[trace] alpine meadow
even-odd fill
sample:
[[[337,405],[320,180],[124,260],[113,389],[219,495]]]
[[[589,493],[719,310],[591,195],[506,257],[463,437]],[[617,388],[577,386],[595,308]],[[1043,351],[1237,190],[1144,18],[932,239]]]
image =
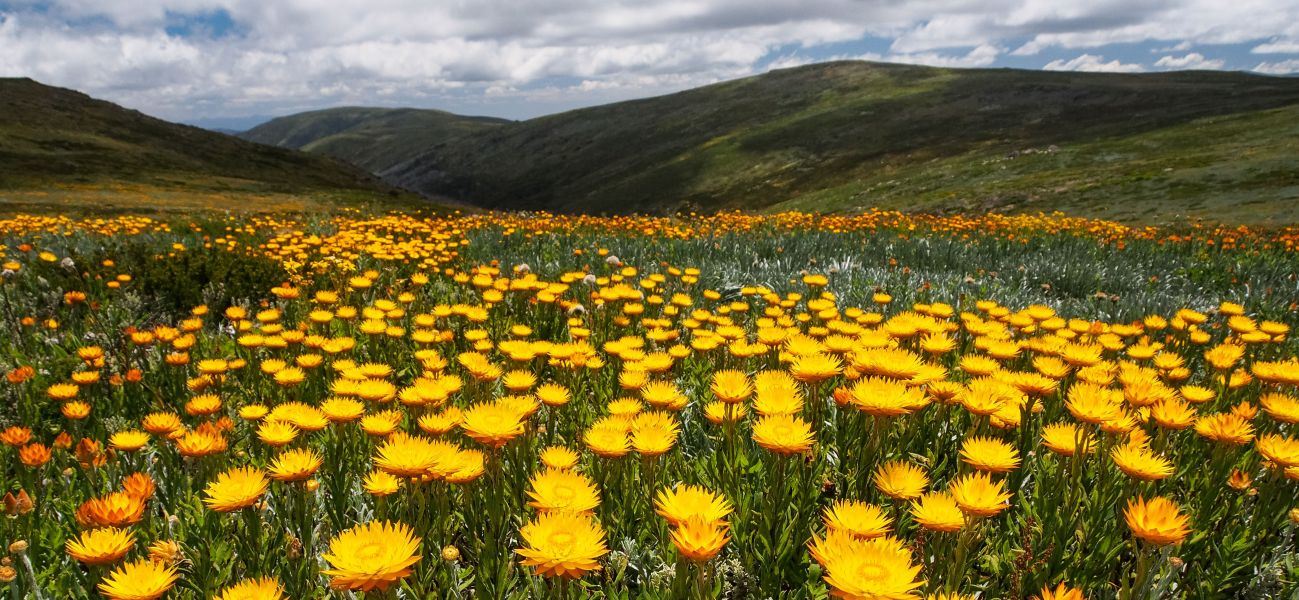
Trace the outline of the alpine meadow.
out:
[[[135,4],[44,1],[1,6],[0,133],[0,598],[46,600],[751,600],[1299,600],[1299,100],[1299,6],[1262,0],[1280,18],[1177,0],[1168,8],[1023,2],[841,3],[836,0],[565,3],[226,2],[155,0]]]

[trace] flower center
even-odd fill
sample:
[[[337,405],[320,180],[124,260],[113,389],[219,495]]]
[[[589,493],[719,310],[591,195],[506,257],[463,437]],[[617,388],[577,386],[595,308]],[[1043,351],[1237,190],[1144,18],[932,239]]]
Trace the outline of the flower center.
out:
[[[572,545],[575,538],[573,534],[565,531],[557,531],[550,534],[547,539],[549,545],[555,550],[563,552],[567,552]]]
[[[861,580],[867,582],[885,580],[888,576],[888,570],[876,563],[861,562],[857,574]]]
[[[372,561],[383,555],[383,544],[376,542],[367,542],[356,550],[355,557],[362,561]]]

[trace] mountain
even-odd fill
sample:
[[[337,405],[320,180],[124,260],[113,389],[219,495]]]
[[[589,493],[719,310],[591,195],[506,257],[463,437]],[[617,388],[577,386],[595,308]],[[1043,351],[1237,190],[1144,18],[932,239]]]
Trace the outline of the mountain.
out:
[[[490,117],[469,117],[436,110],[403,108],[395,109],[352,107],[344,107],[302,113],[274,119],[239,135],[243,138],[255,142],[303,150],[333,157],[358,165],[374,173],[382,174],[432,146],[444,141],[499,127],[512,122]]]
[[[297,147],[355,161],[397,185],[426,194],[445,195],[484,207],[602,213],[664,213],[682,210],[795,208],[846,211],[873,207],[929,210],[1057,210],[1137,221],[1188,215],[1250,222],[1299,221],[1299,175],[1291,159],[1299,149],[1299,79],[1224,72],[1113,74],[991,69],[952,69],[843,60],[791,68],[653,98],[617,103],[510,123],[463,123],[443,114],[436,122],[462,125],[420,128],[420,132],[345,126],[289,128],[280,138],[247,132],[252,139]]]
[[[276,117],[263,115],[250,115],[238,117],[220,117],[188,119],[180,122],[184,124],[198,127],[209,130],[232,134],[241,133],[271,120]]]
[[[155,201],[163,206],[186,193],[218,200],[221,194],[230,195],[231,207],[239,207],[238,195],[283,196],[334,196],[363,202],[369,199],[411,199],[364,170],[338,160],[251,142],[195,127],[166,122],[72,90],[47,86],[29,79],[0,79],[0,178],[8,207],[27,204],[38,205],[42,202],[15,200],[21,196],[44,197],[60,189],[84,195],[87,203],[102,202],[102,195],[119,191],[118,196],[130,196],[142,206]]]

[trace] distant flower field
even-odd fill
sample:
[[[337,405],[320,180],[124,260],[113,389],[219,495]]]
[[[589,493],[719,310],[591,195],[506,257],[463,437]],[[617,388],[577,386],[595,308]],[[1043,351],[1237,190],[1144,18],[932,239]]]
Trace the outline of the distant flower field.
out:
[[[190,221],[22,216],[0,219],[0,453],[3,457],[0,595],[40,599],[573,598],[815,598],[882,599],[1283,598],[1299,593],[1299,348],[1290,336],[1299,319],[1299,231],[1216,227],[1140,228],[1058,215],[946,217],[874,212],[856,216],[718,214],[669,218],[486,214],[432,216],[348,213],[311,216],[204,217]]]

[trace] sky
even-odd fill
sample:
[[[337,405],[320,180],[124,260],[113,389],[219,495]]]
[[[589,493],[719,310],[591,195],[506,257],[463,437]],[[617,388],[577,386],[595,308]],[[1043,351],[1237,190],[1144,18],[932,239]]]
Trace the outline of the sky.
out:
[[[72,88],[169,120],[239,129],[272,116],[335,106],[411,106],[520,119],[619,100],[656,95],[791,66],[836,59],[863,59],[945,66],[1125,72],[1201,69],[1243,70],[1273,75],[1299,74],[1299,0],[200,0],[0,0],[0,77],[29,77],[48,84]]]

